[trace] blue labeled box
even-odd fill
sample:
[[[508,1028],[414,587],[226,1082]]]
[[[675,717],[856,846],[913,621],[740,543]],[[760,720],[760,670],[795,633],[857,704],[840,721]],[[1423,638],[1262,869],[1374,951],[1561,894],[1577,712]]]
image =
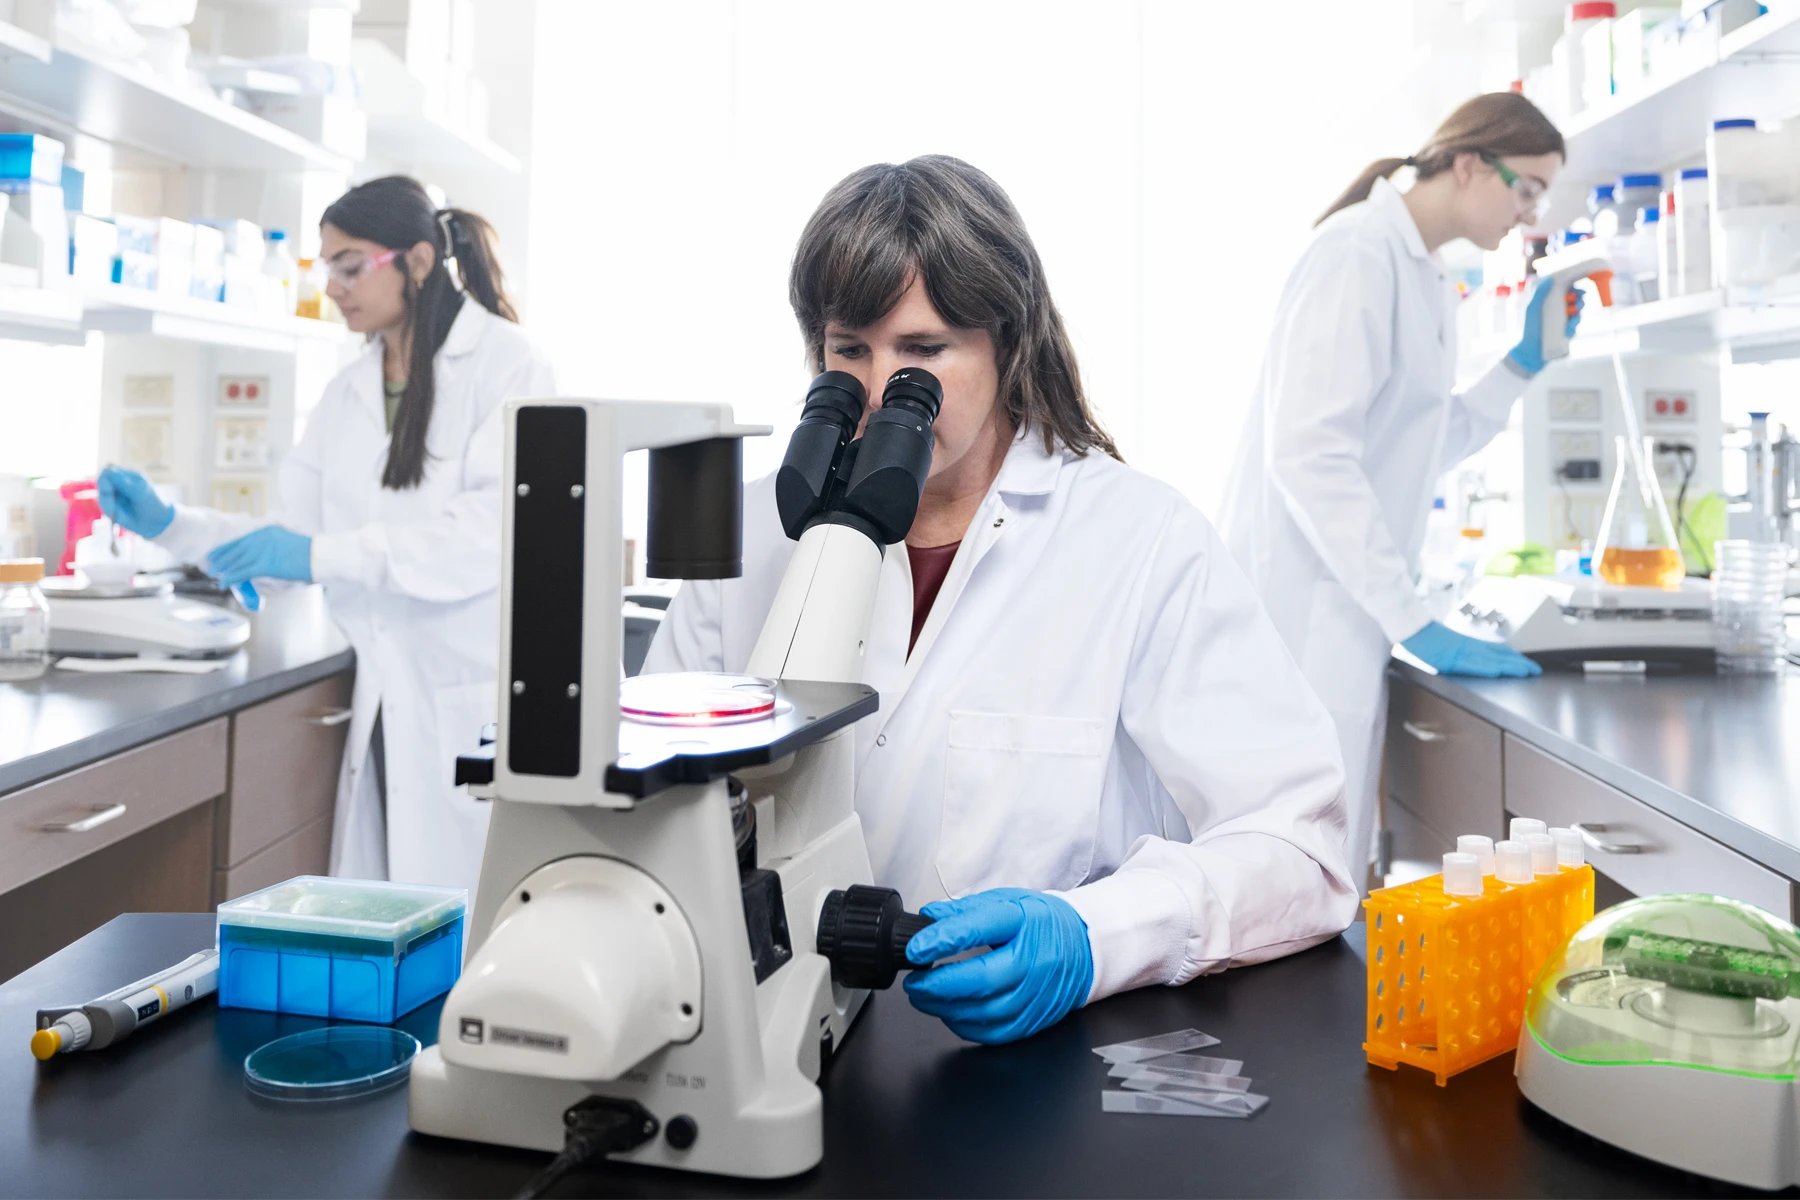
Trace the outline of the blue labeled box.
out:
[[[448,991],[460,974],[466,892],[458,889],[302,875],[218,907],[219,1005],[384,1024]]]

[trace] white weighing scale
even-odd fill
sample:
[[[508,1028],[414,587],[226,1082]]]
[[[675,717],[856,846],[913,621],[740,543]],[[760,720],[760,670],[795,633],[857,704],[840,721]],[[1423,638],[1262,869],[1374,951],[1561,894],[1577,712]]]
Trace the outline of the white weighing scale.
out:
[[[1444,623],[1458,632],[1491,641],[1502,641],[1548,668],[1582,669],[1588,662],[1643,662],[1645,671],[1714,671],[1714,631],[1711,620],[1712,586],[1707,580],[1686,579],[1676,590],[1616,585],[1588,576],[1498,576],[1479,579]]]
[[[176,596],[170,581],[139,574],[118,582],[100,583],[80,574],[45,578],[40,585],[49,603],[51,655],[83,657],[217,658],[236,652],[250,637],[250,624],[245,617],[220,606]]]

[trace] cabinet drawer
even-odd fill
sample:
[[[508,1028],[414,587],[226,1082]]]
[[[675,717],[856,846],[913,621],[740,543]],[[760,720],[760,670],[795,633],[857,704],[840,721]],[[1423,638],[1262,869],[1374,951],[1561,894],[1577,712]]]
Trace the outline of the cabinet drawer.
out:
[[[207,804],[176,814],[0,896],[0,981],[7,980],[124,912],[209,912],[210,862],[213,839],[213,805]]]
[[[348,732],[353,675],[345,672],[243,710],[233,716],[230,802],[216,867],[233,867],[299,829],[333,813],[339,769]]]
[[[334,818],[327,816],[318,819],[281,839],[233,867],[216,871],[215,902],[222,903],[303,874],[324,875],[328,870]]]
[[[1790,880],[1566,763],[1508,734],[1505,740],[1506,807],[1512,814],[1542,819],[1552,826],[1584,825],[1596,831],[1585,847],[1589,864],[1638,896],[1672,892],[1714,893],[1754,904],[1787,920],[1794,908]],[[1615,853],[1598,848],[1593,841],[1640,847],[1636,853]]]
[[[226,782],[227,721],[221,718],[109,757],[91,765],[0,797],[0,893],[7,892],[223,794]]]
[[[1405,807],[1432,827],[1453,837],[1463,834],[1503,835],[1502,756],[1501,731],[1493,725],[1419,687],[1397,681],[1391,686],[1383,777],[1388,801]]]

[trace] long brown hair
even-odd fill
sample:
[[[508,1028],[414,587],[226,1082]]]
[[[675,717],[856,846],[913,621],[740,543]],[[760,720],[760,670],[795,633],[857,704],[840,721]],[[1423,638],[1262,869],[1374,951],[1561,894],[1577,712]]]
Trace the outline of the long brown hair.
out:
[[[922,279],[932,305],[953,327],[985,329],[994,341],[999,377],[999,405],[1014,429],[1040,430],[1047,452],[1059,443],[1080,456],[1096,449],[1117,458],[1117,449],[1092,412],[1084,394],[1073,348],[1048,288],[1042,263],[1016,209],[995,180],[966,162],[944,155],[928,155],[900,164],[878,164],[859,169],[832,188],[808,222],[799,240],[790,275],[790,300],[815,369],[824,370],[824,332],[828,321],[859,329],[891,312],[914,278]]]
[[[1460,153],[1484,152],[1497,156],[1531,156],[1553,153],[1567,158],[1562,133],[1533,103],[1518,93],[1499,92],[1479,95],[1463,103],[1434,131],[1424,148],[1409,158],[1382,158],[1370,164],[1315,222],[1315,227],[1340,210],[1367,199],[1377,178],[1386,178],[1405,165],[1414,167],[1421,181],[1450,169]]]
[[[434,264],[422,283],[415,283],[402,260],[394,264],[402,272],[405,327],[411,340],[406,382],[396,413],[381,484],[390,490],[409,489],[422,483],[427,455],[427,436],[435,399],[434,357],[446,339],[467,294],[495,315],[516,323],[518,314],[505,291],[495,232],[489,223],[474,213],[455,208],[437,209],[422,185],[408,176],[387,176],[357,185],[328,207],[320,221],[351,235],[403,253],[422,241],[434,246]],[[445,259],[454,259],[462,291],[451,281]]]

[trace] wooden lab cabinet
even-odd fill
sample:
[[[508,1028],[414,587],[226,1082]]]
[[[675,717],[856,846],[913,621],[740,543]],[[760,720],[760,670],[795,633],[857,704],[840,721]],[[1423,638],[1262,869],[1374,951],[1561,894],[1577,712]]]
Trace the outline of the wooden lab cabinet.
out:
[[[206,912],[220,902],[298,874],[327,871],[337,775],[347,732],[352,673],[344,672],[0,796],[0,980],[7,979],[123,912]]]

